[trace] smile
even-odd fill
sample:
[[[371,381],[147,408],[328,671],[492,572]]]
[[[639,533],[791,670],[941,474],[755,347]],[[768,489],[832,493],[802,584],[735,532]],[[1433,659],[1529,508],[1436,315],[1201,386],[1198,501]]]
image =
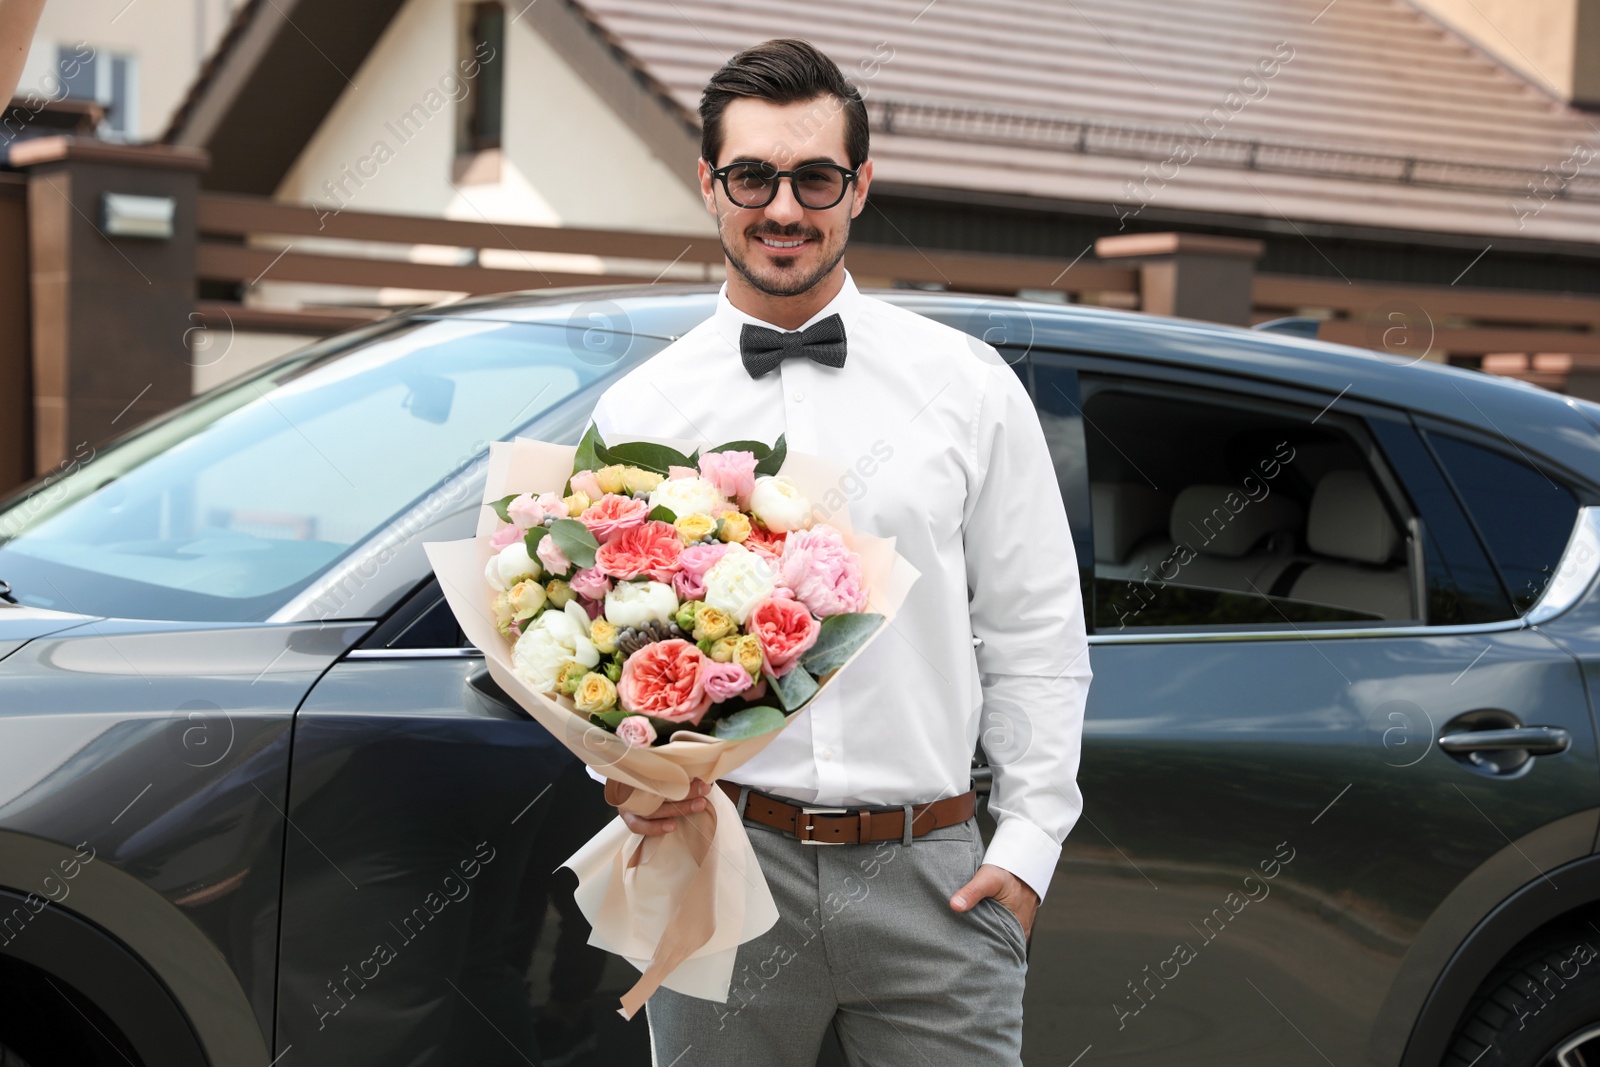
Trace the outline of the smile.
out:
[[[766,247],[777,250],[788,250],[798,248],[807,243],[807,239],[798,239],[786,240],[764,237],[756,238]]]

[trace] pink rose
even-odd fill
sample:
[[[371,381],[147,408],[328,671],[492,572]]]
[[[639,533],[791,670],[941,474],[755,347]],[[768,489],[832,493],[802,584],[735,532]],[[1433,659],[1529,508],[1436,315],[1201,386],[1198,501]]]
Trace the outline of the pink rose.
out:
[[[608,494],[599,498],[577,517],[601,543],[607,542],[624,531],[638,527],[646,521],[650,508],[647,502],[615,494]]]
[[[540,539],[536,550],[536,554],[539,560],[550,574],[555,575],[561,574],[571,568],[572,564],[556,543],[554,536],[546,535]]]
[[[683,550],[682,542],[673,524],[658,521],[650,521],[625,531],[600,546],[596,553],[596,567],[606,575],[622,579],[630,579],[645,573],[657,582],[671,582],[679,566],[679,558]]]
[[[699,458],[700,475],[712,483],[725,497],[739,501],[741,505],[748,503],[748,497],[754,487],[756,458],[753,452],[746,451],[708,452]]]
[[[545,515],[560,518],[568,517],[568,508],[560,495],[554,492],[544,492],[537,497],[537,502]]]
[[[544,518],[544,512],[540,503],[530,494],[524,493],[513,499],[507,506],[507,513],[512,521],[525,529],[541,525]]]
[[[631,715],[622,719],[616,728],[616,735],[630,746],[637,747],[649,747],[657,738],[657,731],[648,718],[642,715]]]
[[[593,471],[581,471],[573,474],[570,479],[570,484],[574,493],[582,493],[591,501],[598,501],[604,494],[599,485],[597,477]]]
[[[501,526],[491,537],[491,544],[497,551],[524,538],[526,531],[514,523],[508,523]]]
[[[667,480],[688,479],[693,479],[698,477],[698,472],[689,467],[677,465],[670,465]]]
[[[702,672],[707,659],[695,645],[687,641],[675,638],[650,643],[626,658],[617,687],[619,703],[625,710],[677,723],[698,724],[711,703],[702,680]]]
[[[682,601],[700,599],[705,595],[704,578],[706,573],[728,550],[728,545],[720,542],[699,544],[683,549],[678,558],[679,569],[672,579],[674,590]]]
[[[601,601],[612,588],[613,582],[596,567],[579,569],[568,581],[574,592],[593,601]]]
[[[713,702],[720,702],[735,696],[751,687],[752,679],[748,671],[738,664],[731,662],[719,662],[708,660],[704,665],[702,671],[702,682],[706,692]]]
[[[768,670],[775,676],[781,676],[791,670],[801,655],[814,645],[820,632],[820,623],[800,601],[791,598],[775,596],[762,601],[752,608],[746,620],[745,631],[756,635],[760,642]]]
[[[863,610],[867,602],[867,591],[857,555],[846,546],[840,531],[828,524],[819,524],[809,529],[790,532],[784,540],[779,568],[779,583],[793,592],[794,596],[819,617]]]
[[[761,553],[763,557],[776,566],[781,557],[784,542],[787,535],[783,533],[774,533],[753,522],[751,532],[742,543],[748,549]]]

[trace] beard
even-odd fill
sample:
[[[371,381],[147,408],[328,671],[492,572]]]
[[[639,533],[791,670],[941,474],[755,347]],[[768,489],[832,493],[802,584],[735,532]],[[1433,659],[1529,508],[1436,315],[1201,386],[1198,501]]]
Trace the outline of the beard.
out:
[[[747,258],[737,254],[719,228],[719,240],[726,257],[742,277],[754,288],[765,295],[777,297],[792,297],[808,292],[822,281],[841,262],[847,246],[850,221],[847,216],[837,233],[836,247],[821,247],[822,261],[811,271],[802,273],[793,268],[774,268],[765,275],[759,274]],[[799,225],[786,227],[764,224],[747,231],[746,238],[753,244],[759,235],[782,239],[819,239],[823,235],[815,229]]]

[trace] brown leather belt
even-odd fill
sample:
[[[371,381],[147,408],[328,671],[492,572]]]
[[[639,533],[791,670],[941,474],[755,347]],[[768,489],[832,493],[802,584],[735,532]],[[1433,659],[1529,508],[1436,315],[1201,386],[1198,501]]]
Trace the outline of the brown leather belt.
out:
[[[746,819],[786,832],[806,844],[821,845],[853,844],[905,839],[907,806],[876,808],[838,808],[801,806],[750,790],[744,814]],[[929,803],[909,806],[912,838],[918,837],[933,829],[960,824],[973,816],[976,806],[976,790],[970,790],[964,794]],[[737,805],[741,787],[724,779],[716,782]]]

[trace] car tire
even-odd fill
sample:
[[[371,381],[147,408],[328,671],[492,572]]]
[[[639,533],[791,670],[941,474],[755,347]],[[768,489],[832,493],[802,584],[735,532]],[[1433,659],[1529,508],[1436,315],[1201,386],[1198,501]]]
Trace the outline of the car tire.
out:
[[[1600,937],[1585,938],[1578,930],[1569,930],[1510,956],[1486,979],[1473,998],[1442,1065],[1446,1067],[1575,1067],[1584,1064],[1600,1064]],[[1564,1047],[1576,1042],[1579,1046],[1558,1057]]]

